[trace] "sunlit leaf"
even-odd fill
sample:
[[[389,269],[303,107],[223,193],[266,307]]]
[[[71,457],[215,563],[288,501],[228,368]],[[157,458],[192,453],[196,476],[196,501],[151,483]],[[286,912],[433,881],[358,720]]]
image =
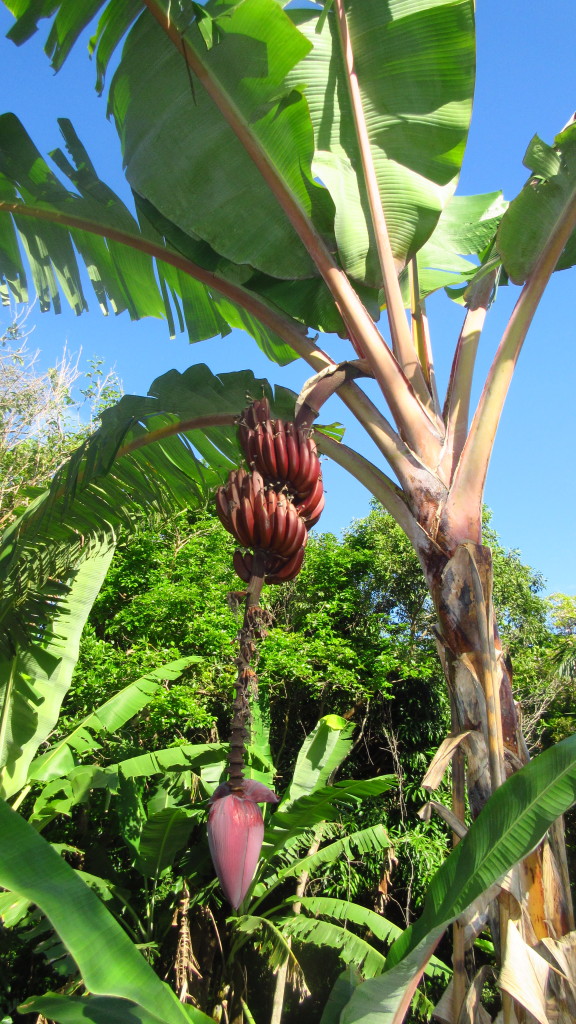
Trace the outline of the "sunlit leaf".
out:
[[[499,228],[496,244],[506,270],[514,284],[522,284],[533,270],[539,257],[562,221],[568,209],[576,200],[576,125],[571,125],[557,136],[551,148],[536,136],[532,139],[523,161],[533,172],[531,178],[511,204]],[[573,234],[560,258],[557,269],[563,269],[572,265],[576,260],[576,242]]]
[[[202,660],[194,655],[150,670],[142,677],[129,684],[88,715],[68,734],[61,739],[46,752],[35,759],[30,767],[29,778],[44,781],[63,775],[74,767],[74,761],[71,750],[80,750],[83,754],[97,746],[94,736],[102,732],[113,732],[120,728],[150,702],[164,681],[177,679],[192,664]]]

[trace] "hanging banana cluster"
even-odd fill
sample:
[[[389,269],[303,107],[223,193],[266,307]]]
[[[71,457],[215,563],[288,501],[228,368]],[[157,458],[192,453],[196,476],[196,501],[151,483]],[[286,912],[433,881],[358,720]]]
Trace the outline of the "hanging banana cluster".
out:
[[[280,583],[294,578],[301,569],[309,529],[317,523],[324,506],[324,494],[320,463],[315,444],[306,431],[296,428],[294,423],[271,419],[268,400],[263,398],[254,402],[243,412],[239,427],[239,437],[251,472],[241,469],[230,472],[227,484],[219,488],[216,494],[216,509],[221,522],[243,547],[264,553],[265,572],[265,583]],[[234,568],[244,582],[251,580],[255,557],[249,552],[235,551]]]

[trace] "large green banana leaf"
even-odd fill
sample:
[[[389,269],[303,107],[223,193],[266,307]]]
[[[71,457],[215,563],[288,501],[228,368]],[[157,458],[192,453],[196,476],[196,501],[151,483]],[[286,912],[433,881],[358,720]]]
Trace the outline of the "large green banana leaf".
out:
[[[146,877],[158,878],[171,866],[177,853],[186,846],[191,832],[197,822],[197,815],[182,807],[167,807],[149,816],[143,827],[138,840],[138,854],[135,864],[136,869]]]
[[[418,277],[420,298],[424,298],[438,289],[457,285],[470,280],[478,270],[478,263],[493,243],[499,225],[508,205],[500,192],[473,196],[453,196],[444,209],[433,233],[417,254]],[[405,304],[409,306],[408,274],[406,269],[400,278],[405,294]]]
[[[98,49],[103,48],[99,61],[100,68],[105,71],[104,51],[111,55],[114,38],[118,42],[131,22],[135,19],[143,8],[143,4],[133,0],[118,1],[96,0],[80,4],[70,0],[4,0],[5,5],[17,19],[7,36],[20,45],[37,31],[39,20],[52,17],[53,21],[45,45],[45,51],[51,59],[52,65],[56,70],[61,67],[78,37],[91,23],[102,8],[106,8],[100,17],[93,45]],[[104,34],[108,37],[107,45],[102,44]],[[131,7],[132,17],[126,20]]]
[[[298,902],[302,908],[315,918],[324,916],[334,921],[350,922],[362,927],[380,942],[389,944],[402,934],[402,929],[381,914],[347,900],[342,900],[330,897],[314,896],[305,896],[300,898],[295,897],[293,902]],[[442,975],[446,978],[451,974],[451,970],[442,960],[432,956],[425,970],[429,976]]]
[[[279,806],[277,811],[288,812],[294,803],[303,796],[313,793],[318,788],[326,786],[329,780],[351,750],[355,726],[340,716],[331,714],[321,719],[304,741],[298,754],[290,785]]]
[[[375,287],[380,283],[359,144],[354,125],[335,13],[286,10],[274,0],[224,0],[201,7],[191,2],[160,0],[152,5],[160,20],[164,14],[179,34],[169,38],[148,11],[130,29],[111,89],[110,103],[123,142],[128,181],[193,247],[201,238],[212,251],[241,268],[258,268],[269,278],[300,279],[318,274],[305,247],[295,234],[289,209],[297,210],[330,252],[336,245],[343,267],[359,282]],[[395,0],[391,3],[346,0],[345,6],[370,149],[395,255],[401,264],[428,238],[457,181],[470,117],[474,70],[473,0]],[[6,0],[18,19],[10,35],[20,43],[36,30],[40,17],[54,18],[45,47],[56,68],[60,67],[78,36],[104,5],[96,1],[81,8],[68,0],[43,4],[27,0]],[[103,10],[92,45],[96,50],[99,84],[112,52],[142,7],[113,0]],[[298,290],[300,309],[292,314],[310,323],[310,308],[327,305],[316,288],[312,302],[308,284]],[[195,67],[190,75],[182,59],[181,38],[185,39]],[[282,290],[268,294],[282,307]],[[294,288],[284,294],[294,307]]]
[[[83,719],[72,731],[52,745],[49,750],[34,759],[29,770],[29,778],[43,783],[69,773],[76,765],[73,751],[85,754],[99,746],[96,736],[102,732],[113,732],[120,728],[149,703],[165,681],[178,679],[188,666],[203,660],[196,656],[189,656],[152,669],[119,691]]]
[[[24,1013],[35,1013],[61,1024],[81,1024],[86,1021],[92,1024],[154,1024],[166,1024],[166,1019],[159,1015],[149,1012],[133,1001],[114,997],[89,995],[81,998],[51,993],[29,999],[19,1008]],[[210,1018],[191,1008],[192,1012],[188,1019],[193,1024],[197,1021],[207,1022]]]
[[[34,828],[0,799],[0,831],[2,835],[2,849],[0,855],[0,885],[36,904],[47,917],[77,965],[85,986],[93,996],[113,997],[112,1009],[117,1010],[125,1000],[125,1018],[148,1024],[152,1021],[173,1024],[208,1021],[205,1015],[191,1007],[184,1008],[170,988],[161,981],[118,923],[113,918],[99,898],[52,848]],[[96,1019],[83,1015],[83,1001],[80,997],[75,1004],[76,1017],[66,1016],[66,1020]]]
[[[26,643],[35,630],[48,624],[54,613],[54,588],[47,595],[43,590],[48,579],[65,580],[85,553],[87,543],[113,537],[122,529],[132,529],[155,514],[168,515],[179,509],[205,505],[229,470],[239,465],[241,454],[234,425],[217,425],[193,429],[193,421],[206,415],[237,416],[245,405],[247,396],[268,395],[277,415],[287,418],[294,414],[294,394],[280,387],[273,393],[266,381],[256,379],[250,370],[216,376],[201,364],[181,374],[173,370],[153,382],[148,397],[127,396],[102,415],[102,425],[55,474],[50,489],[38,497],[4,534],[0,547],[0,573],[4,582],[0,602],[0,648],[9,651],[16,640]]]
[[[524,158],[524,163],[532,172],[530,179],[510,206],[498,230],[497,247],[506,270],[514,283],[521,284],[534,270],[539,258],[549,242],[576,203],[576,125],[572,124],[556,136],[553,147],[548,145],[536,136],[532,139]],[[556,269],[564,269],[576,263],[576,237],[573,233],[559,261]]]
[[[364,978],[371,978],[381,973],[385,963],[385,955],[377,950],[370,942],[362,938],[345,926],[337,925],[332,921],[311,918],[304,915],[299,915],[282,922],[282,932],[300,942],[305,942],[321,947],[326,947],[337,951],[346,964],[350,964],[356,967]]]
[[[265,835],[265,845],[262,855],[264,859],[271,859],[278,850],[285,849],[291,839],[301,836],[304,829],[310,829],[315,825],[323,822],[336,820],[344,810],[356,807],[361,800],[381,796],[397,785],[397,778],[393,774],[364,780],[343,781],[324,787],[320,786],[291,802],[287,811],[282,810],[282,804],[274,814]]]
[[[121,779],[147,778],[151,775],[173,773],[179,774],[190,769],[200,777],[208,795],[218,785],[226,768],[228,749],[228,744],[213,743],[209,744],[184,744],[134,756],[118,763],[102,767],[96,764],[79,765],[71,770],[66,777],[66,791],[69,795],[69,806],[83,800],[91,788],[104,788],[113,793],[120,791]],[[251,771],[259,768],[271,773],[271,764],[258,748],[247,746],[247,765]],[[59,780],[53,780],[56,786]]]
[[[0,660],[0,794],[7,798],[18,792],[27,782],[30,764],[39,747],[45,740],[56,724],[62,702],[69,688],[78,655],[80,637],[90,610],[103,582],[114,551],[114,545],[109,540],[83,559],[75,571],[68,594],[56,607],[56,612],[48,637],[43,641],[38,626],[31,642],[24,648],[17,647],[12,657]]]
[[[83,288],[77,254],[84,265],[102,312],[127,310],[133,320],[148,316],[167,319],[171,334],[186,329],[191,343],[229,333],[233,327],[248,331],[268,357],[283,365],[295,358],[295,351],[265,324],[267,311],[303,337],[307,332],[282,314],[278,307],[291,306],[289,295],[271,277],[261,273],[251,282],[251,271],[232,267],[207,244],[184,233],[143,199],[137,203],[141,220],[140,224],[120,199],[101,180],[69,121],[60,118],[59,124],[72,162],[58,149],[50,154],[64,177],[64,184],[50,169],[15,115],[0,115],[0,298],[6,302],[10,290],[18,302],[28,298],[26,267],[27,262],[42,310],[60,310],[62,295],[77,314],[88,308]],[[342,321],[334,311],[325,286],[321,283],[305,289],[304,310],[311,326],[340,330]],[[259,319],[254,316],[252,302],[262,311]],[[260,290],[264,298],[255,299]]]
[[[217,251],[236,264],[246,264],[277,277],[295,279],[315,275],[311,258],[253,160],[206,90],[191,81],[180,52],[151,15],[145,12],[129,33],[110,91],[110,105],[121,138],[127,178],[134,190],[187,233],[205,239]],[[259,157],[272,166],[287,193],[329,241],[334,213],[328,192],[314,181],[311,166],[314,153],[314,140],[307,105],[301,92],[284,86],[285,75],[308,53],[309,44],[275,0],[247,0],[210,6],[216,18],[213,45],[209,47],[195,20],[182,35],[221,98],[232,106],[234,119],[246,129]]]
[[[474,47],[473,4],[459,0],[426,0],[414,4],[413,0],[349,0],[345,4],[351,43],[373,162],[394,256],[401,265],[422,246],[433,230],[441,211],[456,187],[470,119],[474,79]],[[354,278],[377,286],[381,280],[368,205],[365,178],[344,69],[344,58],[334,15],[326,18],[314,11],[293,10],[289,14],[312,45],[311,53],[288,76],[293,85],[303,82],[316,137],[315,171],[329,190],[336,207],[335,229],[342,266]]]
[[[270,865],[266,865],[254,887],[253,894],[258,901],[264,898],[271,888],[289,878],[300,875],[304,872],[313,872],[319,867],[332,863],[343,857],[352,857],[354,853],[359,854],[378,852],[389,847],[390,843],[388,834],[382,825],[378,825],[356,831],[335,840],[314,853],[306,856],[299,856],[302,843],[294,846],[289,850],[280,848],[275,854],[276,864],[280,861],[285,853],[290,852],[290,862],[284,866],[280,866],[271,872]],[[326,825],[326,834],[333,834],[334,826]]]
[[[449,924],[514,865],[536,847],[556,818],[567,810],[576,799],[576,734],[544,752],[510,778],[493,794],[468,832],[435,875],[429,887],[421,917],[396,940],[387,957],[385,972],[379,977],[359,985],[340,1017],[343,1024],[400,1024],[405,1005],[438,941]]]

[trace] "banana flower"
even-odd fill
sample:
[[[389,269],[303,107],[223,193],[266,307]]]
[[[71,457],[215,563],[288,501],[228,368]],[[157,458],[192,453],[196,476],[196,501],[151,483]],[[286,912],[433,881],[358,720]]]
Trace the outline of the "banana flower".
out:
[[[224,783],[216,789],[210,800],[211,805],[208,820],[208,840],[211,857],[225,897],[235,910],[240,906],[252,881],[258,862],[264,834],[264,826],[262,813],[258,804],[262,802],[277,803],[279,798],[268,787],[254,780],[244,779],[240,788],[232,788],[230,783]]]

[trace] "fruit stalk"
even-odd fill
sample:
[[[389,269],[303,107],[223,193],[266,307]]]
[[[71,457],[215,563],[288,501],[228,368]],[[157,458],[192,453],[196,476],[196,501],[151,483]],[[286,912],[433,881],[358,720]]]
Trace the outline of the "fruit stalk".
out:
[[[244,618],[239,634],[238,656],[236,662],[238,670],[230,738],[229,763],[229,779],[231,791],[241,791],[243,787],[245,746],[249,736],[250,715],[249,694],[257,692],[257,676],[252,664],[257,649],[256,640],[261,638],[265,633],[268,615],[259,605],[260,594],[264,582],[265,562],[263,554],[258,551],[254,555],[251,578],[244,594]]]

